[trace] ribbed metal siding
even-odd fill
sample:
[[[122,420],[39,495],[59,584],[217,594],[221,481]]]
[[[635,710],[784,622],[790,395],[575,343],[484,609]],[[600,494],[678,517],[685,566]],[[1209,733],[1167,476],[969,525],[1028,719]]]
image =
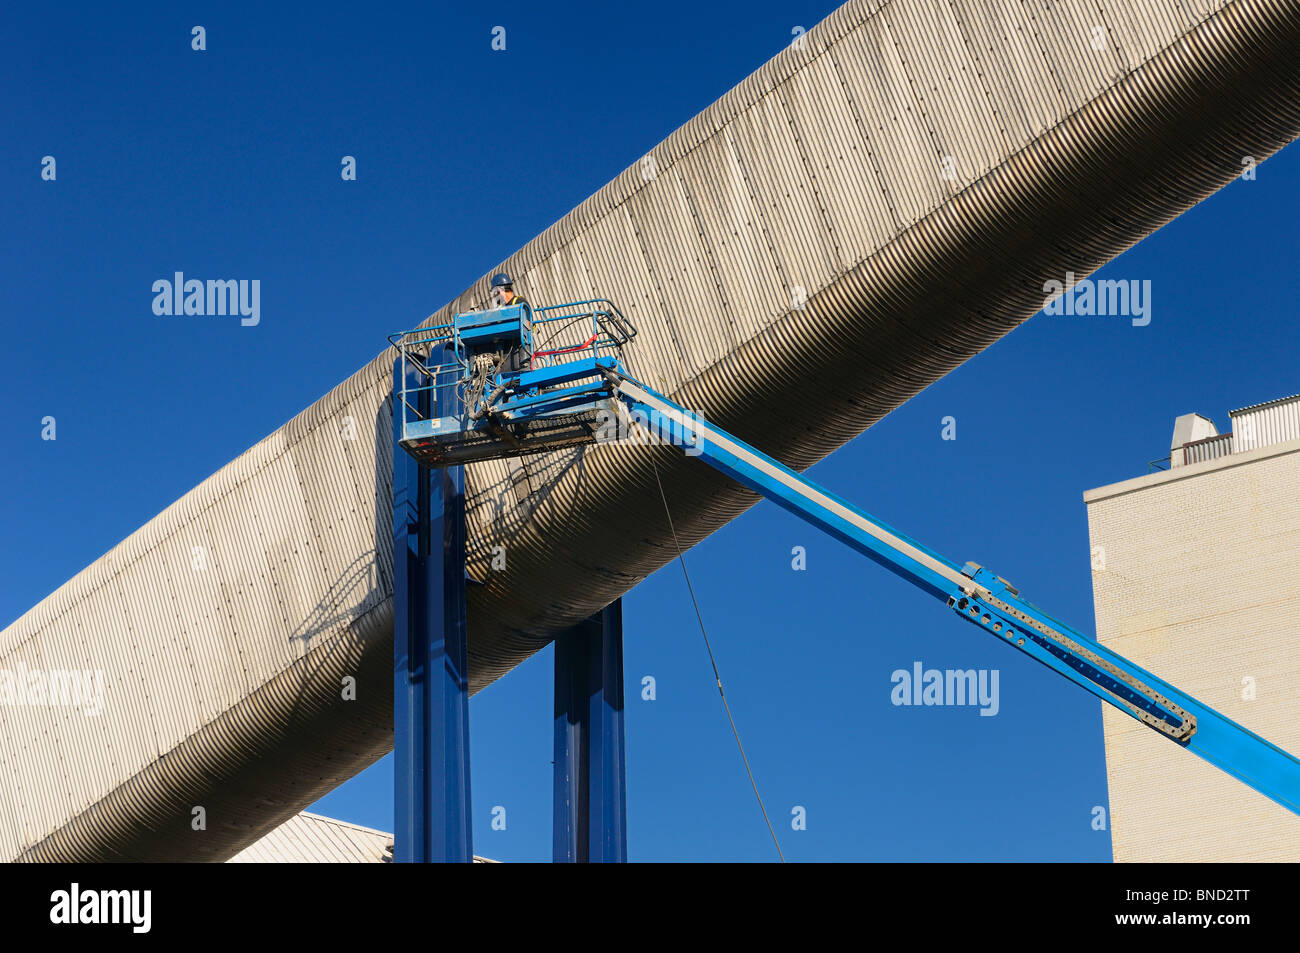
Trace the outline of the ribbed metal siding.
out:
[[[231,858],[228,863],[391,863],[392,834],[302,811]],[[473,858],[475,863],[494,863],[477,855]]]
[[[652,150],[656,175],[647,181],[640,161],[494,270],[517,272],[536,302],[599,293],[617,299],[642,330],[628,360],[650,382],[799,469],[810,465],[1039,309],[1044,279],[1089,272],[1237,175],[1242,154],[1266,157],[1300,130],[1300,0],[1238,0],[1204,23],[1212,8],[1173,2],[1026,4],[1013,0],[850,2],[808,33],[806,49],[784,51]],[[74,713],[4,711],[1,848],[7,857],[226,859],[391,747],[390,357],[383,354],[295,419],[206,481],[0,634],[0,666],[18,657],[109,671],[112,712],[87,725]],[[604,447],[469,468],[470,571],[484,583],[471,589],[470,678],[476,691],[547,643],[550,631],[588,616],[673,555],[648,460],[654,454],[684,542],[695,543],[755,500],[708,470],[657,448]],[[486,275],[431,320],[486,301]],[[201,838],[188,829],[191,804],[207,806],[211,825]],[[1098,17],[1109,25],[1107,49],[1093,51],[1086,31]],[[810,381],[839,383],[812,408],[804,400]],[[358,701],[339,700],[342,677],[358,678]],[[507,546],[508,571],[489,570],[495,544]],[[206,572],[189,568],[194,545],[210,554]],[[354,417],[357,441],[341,439],[344,417]],[[955,157],[957,180],[942,178],[944,156]]]
[[[1255,449],[1291,440],[1300,439],[1300,394],[1235,411],[1231,413],[1232,424],[1233,452]]]
[[[1233,452],[1233,433],[1222,434],[1185,444],[1181,449],[1183,456],[1183,466],[1220,458]]]
[[[314,814],[304,812],[293,817],[230,859],[230,863],[383,863],[385,858],[385,845],[392,840],[392,835]]]

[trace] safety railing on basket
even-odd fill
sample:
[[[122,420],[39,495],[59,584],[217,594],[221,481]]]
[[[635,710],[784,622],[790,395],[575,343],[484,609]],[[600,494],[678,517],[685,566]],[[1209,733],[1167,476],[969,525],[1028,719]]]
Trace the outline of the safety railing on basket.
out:
[[[535,346],[530,367],[534,369],[562,364],[583,358],[619,353],[620,349],[635,337],[636,331],[614,304],[605,298],[533,308],[533,329]]]
[[[454,315],[450,323],[390,334],[388,339],[399,355],[400,368],[393,400],[400,402],[403,440],[412,434],[411,425],[443,417],[438,404],[448,399],[448,386],[458,387],[461,406],[470,409],[470,419],[477,419],[491,392],[503,393],[520,372],[551,369],[604,356],[621,356],[621,349],[636,336],[636,330],[616,306],[608,299],[592,299],[529,309],[516,307]],[[555,386],[540,382],[530,385],[546,393]],[[512,350],[523,355],[523,363],[510,363]],[[485,357],[494,363],[482,365]]]
[[[400,367],[393,399],[401,404],[401,439],[406,438],[411,423],[435,418],[437,414],[436,394],[439,388],[454,384],[464,379],[467,364],[455,346],[455,326],[450,324],[434,326],[390,334],[387,338],[399,355]]]

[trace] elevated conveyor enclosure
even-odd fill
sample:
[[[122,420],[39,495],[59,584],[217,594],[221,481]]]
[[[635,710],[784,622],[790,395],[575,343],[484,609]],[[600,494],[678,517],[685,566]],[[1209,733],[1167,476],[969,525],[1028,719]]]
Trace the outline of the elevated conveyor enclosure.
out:
[[[1044,281],[1083,276],[1240,174],[1244,155],[1260,161],[1300,132],[1300,0],[897,0],[847,3],[506,261],[497,265],[429,320],[487,304],[487,274],[505,270],[534,303],[609,296],[642,332],[628,349],[628,366],[657,389],[801,471],[1036,312]],[[91,719],[70,708],[17,707],[0,711],[0,856],[26,859],[228,859],[391,748],[391,356],[383,354],[163,512],[0,633],[0,667],[104,669],[107,708]],[[552,631],[588,617],[674,554],[646,455],[654,452],[683,542],[692,544],[740,513],[757,498],[664,448],[595,447],[524,459],[489,461],[469,470],[470,674],[477,690],[545,645]],[[800,399],[809,380],[846,381],[813,410]],[[492,546],[507,546],[508,571],[488,572]],[[340,701],[340,679],[358,678],[358,701]],[[378,331],[408,324],[407,316],[373,315]],[[192,805],[204,805],[209,829],[190,831]],[[192,569],[194,547],[204,547],[206,570]],[[762,434],[746,421],[764,407]],[[341,440],[350,416],[359,439]]]

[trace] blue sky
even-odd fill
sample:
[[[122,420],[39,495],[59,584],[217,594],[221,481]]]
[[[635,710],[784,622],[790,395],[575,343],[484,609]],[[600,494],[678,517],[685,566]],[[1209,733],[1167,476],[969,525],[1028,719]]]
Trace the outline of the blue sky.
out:
[[[386,332],[415,324],[627,166],[833,8],[834,3],[664,2],[654,5],[500,3],[490,10],[325,5],[286,14],[247,4],[74,9],[25,6],[10,12],[0,47],[8,147],[0,152],[4,328],[0,490],[0,624],[11,621],[224,463],[276,428],[381,349]],[[771,504],[762,503],[687,554],[724,681],[753,766],[788,859],[1110,859],[1109,833],[1091,829],[1092,809],[1107,799],[1099,702],[953,617],[947,609]],[[1138,475],[1167,451],[1174,416],[1196,410],[1227,426],[1227,410],[1296,392],[1294,308],[1300,155],[1293,146],[1111,263],[1100,275],[1152,281],[1152,322],[1039,315],[814,468],[812,478],[950,557],[990,565],[1054,615],[1093,631],[1084,490]],[[637,860],[775,858],[716,693],[679,567],[669,565],[625,597],[630,856]],[[474,698],[471,708],[476,851],[503,860],[547,860],[551,849],[551,652],[546,650]],[[261,324],[155,318],[151,282],[174,272],[262,279]],[[919,660],[927,667],[999,670],[1000,712],[892,706],[890,674]],[[391,830],[390,758],[320,801],[316,811]],[[339,179],[342,155],[358,158],[357,181]],[[190,50],[192,25],[207,27],[207,51]],[[494,25],[507,27],[507,52],[489,49]],[[39,439],[44,416],[58,418],[58,441]],[[639,699],[642,676],[656,677],[657,700]],[[57,180],[40,180],[43,155],[57,158]],[[807,547],[807,571],[791,570],[793,546]],[[957,417],[957,440],[939,439],[944,416]],[[807,830],[790,830],[792,807],[806,808]],[[490,830],[490,811],[505,806],[507,830]]]

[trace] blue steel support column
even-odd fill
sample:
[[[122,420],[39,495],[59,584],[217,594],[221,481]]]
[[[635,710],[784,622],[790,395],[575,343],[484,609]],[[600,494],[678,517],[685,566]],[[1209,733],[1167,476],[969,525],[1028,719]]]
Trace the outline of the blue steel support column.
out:
[[[554,860],[558,862],[626,862],[626,829],[623,672],[621,599],[591,618],[559,635],[555,641]]]
[[[395,803],[394,859],[398,862],[472,862],[466,626],[464,491],[463,467],[435,470],[422,469],[398,443],[402,408],[397,394],[401,368],[400,358],[394,368],[394,703]],[[454,413],[449,402],[459,398],[450,386],[437,394],[440,413]],[[407,386],[421,386],[428,380],[407,365]],[[429,413],[430,392],[423,391],[416,406],[423,413]]]

